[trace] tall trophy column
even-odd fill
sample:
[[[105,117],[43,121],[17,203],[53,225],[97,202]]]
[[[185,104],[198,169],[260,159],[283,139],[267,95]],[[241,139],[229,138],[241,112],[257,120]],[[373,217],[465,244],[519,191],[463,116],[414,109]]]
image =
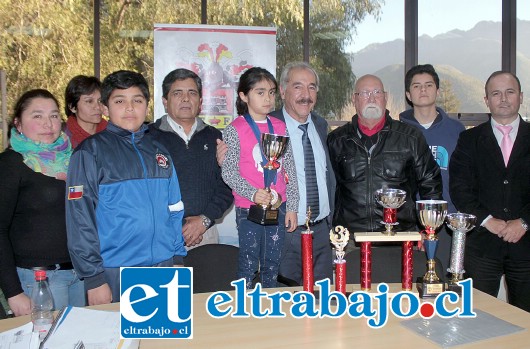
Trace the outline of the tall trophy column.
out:
[[[422,282],[417,284],[420,298],[433,298],[444,291],[445,286],[436,273],[435,266],[435,256],[438,243],[438,238],[436,235],[436,229],[442,225],[447,214],[447,201],[439,200],[420,200],[416,202],[416,208],[420,223],[425,227],[425,237],[423,245],[427,256],[427,271],[423,277]]]
[[[456,213],[448,214],[445,220],[447,225],[453,232],[451,253],[450,266],[447,271],[451,273],[451,279],[448,283],[448,290],[461,294],[461,286],[457,283],[462,280],[465,272],[464,267],[464,254],[466,235],[467,232],[473,229],[476,223],[476,216],[470,214],[460,213]]]
[[[276,182],[277,171],[280,166],[279,159],[283,156],[286,151],[289,140],[289,136],[283,136],[267,133],[263,133],[261,136],[261,149],[268,162],[263,166],[264,174],[264,185],[266,190],[272,193],[273,199],[271,203],[267,205],[260,205],[256,204],[251,206],[249,210],[248,219],[255,223],[263,225],[278,225],[278,209],[282,203],[282,198],[278,193],[270,188],[272,183]]]
[[[402,290],[408,291],[412,291],[413,279],[413,246],[414,242],[410,240],[406,241],[403,241],[402,246],[402,270],[401,268],[402,273],[401,277],[402,285]]]
[[[344,294],[346,294],[346,260],[344,259],[345,253],[344,249],[348,243],[349,239],[349,231],[342,226],[338,226],[330,230],[330,238],[331,242],[335,248],[336,259],[334,260],[335,268],[335,290]]]
[[[306,225],[307,229],[301,232],[301,243],[302,265],[303,290],[312,293],[314,292],[314,282],[313,259],[313,232],[310,228],[311,210],[309,206],[306,216]]]

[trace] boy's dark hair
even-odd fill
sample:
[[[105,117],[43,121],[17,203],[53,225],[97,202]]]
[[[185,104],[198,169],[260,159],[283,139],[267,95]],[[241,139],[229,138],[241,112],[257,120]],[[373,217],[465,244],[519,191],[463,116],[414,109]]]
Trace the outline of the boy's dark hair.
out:
[[[139,73],[131,71],[124,70],[120,70],[112,73],[105,77],[102,83],[101,90],[101,103],[108,107],[108,100],[112,92],[117,89],[125,90],[131,87],[138,87],[141,91],[145,99],[149,102],[150,96],[148,84],[145,78]]]
[[[240,98],[239,94],[241,91],[244,95],[248,95],[249,91],[259,82],[265,80],[269,81],[273,83],[275,87],[275,91],[277,92],[278,86],[277,82],[275,78],[270,72],[263,68],[259,67],[252,67],[243,73],[240,78],[238,87],[237,92],[237,98],[236,102],[237,114],[242,115],[248,113],[248,107],[247,103]]]
[[[72,116],[75,114],[72,110],[73,108],[77,108],[77,105],[80,99],[81,95],[87,95],[91,94],[97,90],[101,90],[101,82],[96,77],[92,76],[78,75],[71,79],[67,85],[65,91],[65,112],[66,116]]]
[[[172,71],[166,75],[164,79],[162,84],[163,94],[163,98],[167,99],[169,93],[171,89],[172,84],[176,81],[181,81],[190,78],[194,80],[197,86],[199,97],[202,98],[202,80],[197,74],[190,70],[183,68],[179,68]]]
[[[440,82],[439,77],[433,66],[430,64],[426,64],[422,65],[417,65],[413,67],[406,73],[405,80],[405,91],[410,93],[410,87],[412,80],[415,75],[422,74],[427,74],[431,75],[435,83],[437,89],[441,88],[440,87]]]

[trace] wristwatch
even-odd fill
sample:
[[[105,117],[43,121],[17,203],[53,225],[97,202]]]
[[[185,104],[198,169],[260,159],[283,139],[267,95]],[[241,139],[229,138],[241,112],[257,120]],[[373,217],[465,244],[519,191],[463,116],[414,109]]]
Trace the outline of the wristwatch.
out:
[[[202,214],[200,216],[202,220],[203,225],[208,229],[212,225],[212,221],[206,216]]]
[[[529,230],[529,226],[528,225],[524,219],[520,218],[521,224],[523,228],[525,231],[525,232]]]

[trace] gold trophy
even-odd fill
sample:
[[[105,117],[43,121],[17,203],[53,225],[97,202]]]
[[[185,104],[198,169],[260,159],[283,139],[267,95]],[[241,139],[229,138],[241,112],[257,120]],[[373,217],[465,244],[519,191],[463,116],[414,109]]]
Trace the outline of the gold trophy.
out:
[[[282,197],[275,191],[270,188],[271,184],[275,183],[277,172],[280,166],[278,160],[283,156],[286,151],[289,140],[289,136],[284,136],[267,133],[263,133],[261,136],[261,149],[268,162],[264,165],[263,165],[265,189],[272,194],[273,198],[271,202],[267,205],[262,205],[256,204],[251,206],[249,210],[248,219],[253,222],[263,225],[278,225],[278,209],[282,203]]]
[[[451,252],[450,266],[447,271],[451,273],[451,279],[448,283],[448,290],[461,294],[461,286],[457,283],[462,280],[465,272],[463,267],[464,263],[464,252],[466,236],[467,232],[473,229],[476,223],[476,216],[469,214],[457,212],[459,213],[452,213],[447,215],[445,220],[447,225],[453,232]]]
[[[393,230],[393,226],[399,224],[397,221],[397,209],[402,206],[405,202],[406,195],[406,191],[398,189],[384,188],[376,191],[375,198],[378,203],[383,206],[383,219],[380,223],[385,224],[385,231],[381,233],[385,235],[392,236],[396,234]]]
[[[436,274],[435,267],[436,262],[434,260],[438,243],[438,238],[436,235],[436,229],[442,225],[447,214],[447,201],[439,200],[420,200],[416,202],[416,208],[420,223],[425,227],[425,232],[426,236],[423,243],[427,257],[427,270],[421,281],[417,284],[420,298],[434,298],[445,290],[445,285]]]

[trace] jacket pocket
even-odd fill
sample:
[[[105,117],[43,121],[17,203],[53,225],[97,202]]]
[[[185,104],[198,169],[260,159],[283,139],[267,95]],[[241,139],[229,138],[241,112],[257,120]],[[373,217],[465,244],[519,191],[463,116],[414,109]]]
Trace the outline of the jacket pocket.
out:
[[[385,153],[383,156],[383,172],[382,174],[385,179],[397,181],[401,181],[406,179],[407,169],[406,171],[407,160],[402,153],[393,152],[391,153]]]
[[[339,157],[338,165],[339,177],[342,181],[354,181],[357,176],[354,156],[347,154],[348,155],[343,155]]]

